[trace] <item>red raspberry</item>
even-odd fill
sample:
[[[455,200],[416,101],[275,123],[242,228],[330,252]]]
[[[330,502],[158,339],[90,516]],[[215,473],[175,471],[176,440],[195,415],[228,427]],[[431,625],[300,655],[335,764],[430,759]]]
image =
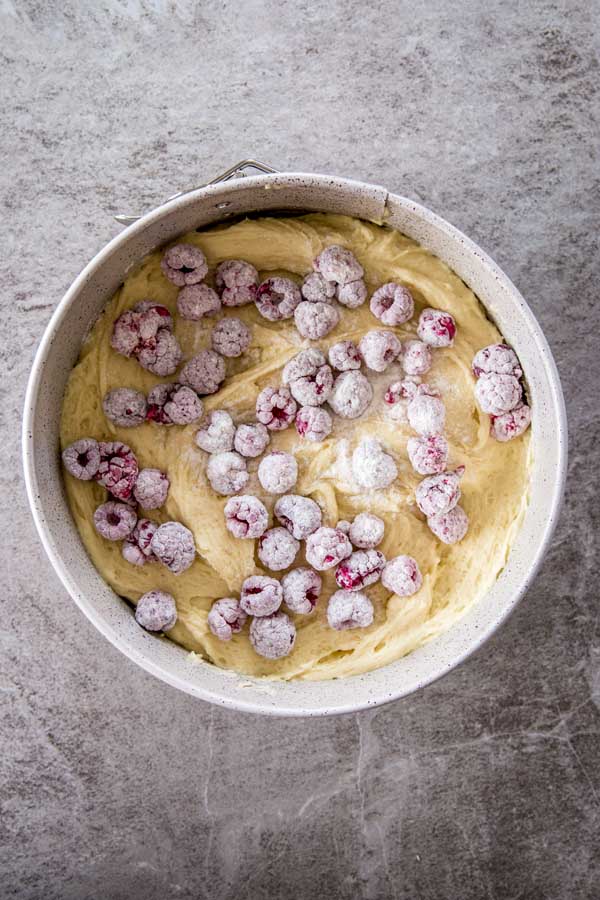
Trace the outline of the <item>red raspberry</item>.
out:
[[[171,384],[158,384],[148,393],[148,406],[146,416],[147,420],[166,425],[185,425],[193,423],[201,417],[203,412],[203,403],[192,388],[176,383]]]
[[[461,496],[460,479],[464,471],[464,467],[453,472],[449,471],[426,478],[416,487],[415,498],[418,508],[428,517],[445,514],[457,504]]]
[[[496,416],[500,416],[513,410],[522,402],[522,390],[519,380],[511,375],[500,375],[491,373],[480,376],[475,387],[475,397],[481,409],[486,413]]]
[[[344,534],[349,535],[351,524],[348,520],[339,520],[335,527],[339,530],[343,532]]]
[[[144,341],[155,334],[159,328],[165,328],[171,332],[173,329],[173,319],[168,308],[151,299],[147,299],[137,303],[133,308],[133,312],[146,314],[140,319],[141,327],[141,336]]]
[[[106,539],[113,541],[122,540],[128,537],[134,530],[137,520],[137,514],[129,505],[115,501],[109,501],[96,508],[93,519],[94,526],[99,535]]]
[[[62,453],[63,464],[69,473],[80,480],[88,481],[95,478],[101,461],[99,444],[95,439],[89,438],[82,438],[65,448]]]
[[[366,333],[359,343],[359,350],[367,367],[377,372],[383,372],[398,357],[402,350],[401,341],[390,331],[373,330]]]
[[[297,614],[310,614],[318,602],[322,587],[322,579],[316,572],[306,566],[290,570],[283,578],[281,582],[283,593],[283,600],[291,611]]]
[[[261,575],[257,575],[246,578],[242,585],[240,603],[242,609],[248,614],[258,617],[270,615],[278,610],[283,598],[282,588],[280,582],[274,578]]]
[[[155,558],[150,548],[152,538],[158,527],[157,523],[149,519],[142,518],[138,520],[133,532],[125,539],[122,548],[122,555],[129,562],[140,567],[148,561],[154,561]]]
[[[138,464],[134,453],[127,445],[121,442],[99,442],[100,462],[95,478],[104,487],[115,497],[120,500],[128,500],[131,496],[138,474]]]
[[[177,341],[172,332],[172,319],[168,310],[163,306],[149,300],[140,302],[133,310],[126,311],[115,321],[110,345],[118,352],[129,357],[135,356],[143,367],[160,376],[170,375],[176,370],[181,358],[181,350]]]
[[[166,632],[173,628],[177,620],[177,610],[175,600],[171,594],[158,590],[153,590],[142,595],[138,601],[135,612],[135,620],[144,629],[151,632],[161,631]]]
[[[388,561],[385,566],[381,575],[381,579],[383,586],[397,595],[403,597],[411,596],[421,588],[423,579],[416,560],[410,556],[400,555]]]
[[[164,377],[174,374],[181,360],[182,353],[178,341],[171,332],[163,328],[158,331],[156,337],[147,341],[137,354],[137,360],[143,368],[160,377]]]
[[[295,325],[300,335],[310,340],[318,340],[324,337],[336,327],[340,318],[338,310],[333,306],[327,303],[318,302],[314,303],[303,301],[296,308],[294,314]]]
[[[296,483],[298,476],[298,466],[294,456],[285,452],[276,450],[264,456],[259,465],[257,472],[259,482],[266,492],[276,494],[282,494],[291,489]]]
[[[336,282],[328,281],[321,275],[317,272],[313,272],[305,277],[301,287],[301,294],[305,301],[312,302],[317,302],[330,303],[335,295],[336,291]]]
[[[219,264],[216,271],[216,283],[217,289],[221,294],[221,299],[224,306],[229,307],[236,307],[248,304],[255,300],[258,283],[258,273],[254,266],[244,260],[227,260]]]
[[[249,632],[250,640],[257,654],[268,659],[276,659],[288,656],[294,646],[296,635],[296,629],[294,624],[284,612],[277,612],[272,615],[256,618],[252,621]]]
[[[424,342],[415,340],[405,342],[402,346],[401,363],[405,374],[411,376],[419,376],[427,373],[431,367],[432,363],[432,355],[430,349]]]
[[[448,458],[448,441],[440,434],[426,437],[411,437],[407,443],[408,456],[412,466],[416,472],[422,475],[439,474],[445,470]]]
[[[391,405],[398,403],[401,400],[412,400],[419,392],[420,385],[408,379],[397,381],[390,384],[387,389],[384,396],[384,401]]]
[[[233,358],[241,356],[249,347],[252,339],[252,333],[250,329],[243,321],[238,318],[232,317],[225,317],[218,322],[213,329],[211,336],[211,342],[213,350],[226,357]]]
[[[235,426],[231,416],[226,410],[212,410],[196,432],[195,438],[196,444],[205,451],[213,454],[231,451],[233,447],[235,431]]]
[[[201,351],[189,360],[180,372],[179,378],[180,382],[189,386],[199,394],[204,395],[215,393],[225,378],[226,374],[225,362],[222,356],[214,351],[206,349]]]
[[[456,332],[456,325],[452,316],[448,313],[441,310],[426,308],[421,312],[418,325],[417,332],[420,339],[430,346],[438,348],[449,347],[453,345]]]
[[[331,417],[327,411],[320,407],[311,407],[309,406],[300,408],[296,417],[296,428],[299,435],[313,442],[323,442],[331,432],[333,427]]]
[[[363,304],[367,298],[367,288],[364,280],[361,279],[337,286],[336,295],[338,302],[342,305],[348,308],[353,309],[357,308]]]
[[[331,369],[328,365],[322,365],[314,374],[299,378],[290,382],[290,390],[295,399],[303,406],[320,406],[327,400],[331,393],[333,385],[333,375]]]
[[[268,527],[268,512],[263,503],[256,497],[252,495],[243,495],[230,498],[224,508],[225,521],[227,529],[238,539],[255,539],[261,537]]]
[[[130,388],[117,388],[106,393],[103,400],[103,409],[106,417],[116,425],[122,427],[136,427],[145,421],[147,410],[146,398],[143,393]]]
[[[177,299],[177,308],[181,317],[187,320],[194,321],[200,321],[202,318],[211,316],[220,311],[221,307],[221,301],[217,293],[206,284],[192,284],[179,291]]]
[[[288,388],[284,387],[275,388],[267,387],[259,393],[256,403],[256,412],[258,420],[270,430],[282,430],[288,428],[294,420],[297,409],[297,405]]]
[[[142,508],[149,510],[159,508],[165,503],[169,489],[170,483],[167,475],[158,469],[154,468],[146,468],[140,470],[133,491],[135,499]]]
[[[337,567],[335,576],[338,587],[347,591],[358,591],[378,581],[386,561],[382,553],[374,549],[360,550],[353,553]]]
[[[361,279],[364,274],[364,270],[354,255],[351,251],[338,245],[329,245],[313,260],[313,268],[318,272],[328,281],[333,281],[339,284],[344,284]]]
[[[360,371],[344,371],[335,380],[332,391],[328,401],[329,405],[336,414],[344,418],[353,419],[362,415],[371,403],[373,396],[373,390],[368,380]]]
[[[259,287],[256,293],[255,304],[260,314],[269,321],[278,321],[292,317],[295,310],[302,300],[302,296],[298,285],[290,279],[279,277],[274,277],[266,280]]]
[[[258,558],[265,567],[273,571],[279,571],[289,568],[293,563],[300,548],[300,543],[290,533],[286,528],[276,527],[266,531],[261,537],[258,546]]]
[[[207,477],[214,491],[222,495],[233,495],[244,489],[249,479],[245,459],[234,452],[221,452],[210,456],[207,467]]]
[[[349,537],[352,544],[356,547],[369,550],[375,548],[382,541],[384,534],[384,522],[378,517],[365,511],[357,515],[350,526],[349,533]]]
[[[338,342],[330,347],[328,353],[329,364],[336,370],[341,371],[360,369],[362,362],[362,357],[358,348],[354,342],[349,340]]]
[[[270,438],[268,430],[265,425],[258,423],[251,424],[242,424],[237,427],[234,439],[234,449],[240,454],[245,457],[254,458],[260,456],[269,444]]]
[[[491,416],[491,436],[502,443],[518,437],[529,427],[531,420],[531,411],[528,405],[522,404],[511,411],[500,416]]]
[[[140,344],[140,323],[141,315],[132,310],[127,310],[119,316],[114,323],[111,338],[111,347],[117,352],[124,356],[129,357],[136,355]]]
[[[345,630],[357,628],[365,628],[372,624],[374,612],[372,603],[366,594],[359,591],[351,592],[339,590],[330,597],[327,610],[328,625],[335,630]]]
[[[282,371],[282,383],[287,384],[305,377],[311,377],[316,375],[321,367],[326,364],[326,359],[322,351],[315,347],[310,347],[302,351],[288,361]]]
[[[494,344],[486,347],[477,352],[473,360],[472,366],[473,374],[478,378],[484,374],[512,375],[519,379],[523,374],[517,357],[514,351],[508,346],[504,344]]]
[[[383,285],[372,295],[370,303],[371,313],[384,324],[390,326],[396,326],[406,323],[414,315],[414,301],[411,293],[405,286],[391,282]]]
[[[437,397],[418,392],[408,404],[407,415],[411,428],[421,435],[426,436],[439,434],[443,431],[445,423],[445,407],[442,401]]]
[[[455,506],[449,512],[429,517],[427,523],[431,531],[444,543],[449,544],[453,544],[460,541],[465,535],[468,529],[469,520],[463,509],[459,506]]]
[[[181,523],[172,520],[160,525],[151,539],[150,548],[155,557],[173,573],[177,575],[188,569],[194,562],[196,550],[192,532]]]
[[[227,597],[218,600],[214,602],[207,616],[207,623],[210,630],[220,641],[230,641],[234,633],[240,633],[247,619],[247,615],[241,608],[239,601],[235,598]]]
[[[365,489],[376,490],[382,489],[388,486],[397,478],[398,472],[394,459],[388,454],[384,452],[381,444],[377,439],[369,438],[364,438],[354,451],[352,457],[352,469],[353,475],[358,485]]]
[[[298,540],[304,540],[321,526],[322,517],[321,510],[317,503],[310,498],[295,494],[287,494],[276,501],[274,509],[274,513],[279,522]]]
[[[327,527],[321,527],[307,537],[305,550],[307,562],[315,569],[320,571],[332,568],[338,564],[352,553],[352,547],[348,538],[341,530]]]
[[[177,244],[168,249],[165,253],[161,262],[161,268],[163,273],[171,282],[180,287],[187,285],[192,285],[202,281],[208,272],[208,267],[204,253],[196,246],[189,244]]]

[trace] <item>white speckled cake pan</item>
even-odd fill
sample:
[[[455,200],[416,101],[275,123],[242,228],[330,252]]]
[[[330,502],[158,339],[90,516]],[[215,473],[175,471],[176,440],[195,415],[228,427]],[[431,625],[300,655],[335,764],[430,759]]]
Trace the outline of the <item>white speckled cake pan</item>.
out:
[[[113,240],[86,267],[63,298],[50,321],[37,352],[27,390],[23,428],[24,471],[29,499],[39,535],[55,570],[76,603],[104,636],[138,665],[177,688],[221,706],[270,715],[325,715],[360,710],[406,696],[450,671],[483,644],[504,621],[526,591],[539,568],[555,528],[564,488],[567,450],[567,428],[563,397],[556,367],[544,335],[522,296],[498,266],[465,235],[425,208],[384,188],[335,177],[297,173],[281,173],[229,180],[186,193],[139,219]],[[275,682],[240,676],[198,660],[171,641],[156,638],[136,626],[131,607],[111,590],[89,560],[67,506],[59,458],[59,424],[63,392],[85,335],[129,270],[150,252],[186,231],[246,213],[271,210],[336,212],[387,224],[421,243],[448,264],[475,293],[521,360],[533,411],[532,436],[534,461],[529,506],[505,567],[490,592],[446,633],[395,663],[363,675],[320,682]]]

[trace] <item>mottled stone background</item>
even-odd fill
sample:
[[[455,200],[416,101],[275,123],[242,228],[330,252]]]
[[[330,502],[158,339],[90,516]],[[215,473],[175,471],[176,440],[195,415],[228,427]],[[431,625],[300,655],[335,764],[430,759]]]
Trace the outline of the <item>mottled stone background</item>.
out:
[[[398,900],[589,898],[600,896],[598,848],[600,813],[600,636],[598,632],[599,297],[598,0],[452,2],[448,0],[306,3],[130,0],[3,2],[1,25],[0,177],[2,204],[1,422],[2,554],[0,693],[0,896],[50,900],[204,898],[394,898]],[[75,275],[118,229],[110,213],[142,210],[252,154],[278,167],[337,173],[379,183],[420,200],[464,230],[493,255],[523,291],[547,333],[562,375],[571,427],[570,479],[562,521],[546,563],[528,595],[501,633],[459,670],[406,701],[358,715],[319,721],[266,720],[211,708],[158,682],[126,660],[95,632],[60,586],[36,538],[20,480],[19,433],[23,395],[32,356],[50,314]]]

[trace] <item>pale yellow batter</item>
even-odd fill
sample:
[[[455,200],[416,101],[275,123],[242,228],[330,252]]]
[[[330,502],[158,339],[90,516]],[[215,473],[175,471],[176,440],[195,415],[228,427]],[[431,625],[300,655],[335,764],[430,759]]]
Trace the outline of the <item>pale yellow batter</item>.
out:
[[[294,452],[299,465],[299,480],[295,492],[312,497],[321,505],[325,526],[369,509],[385,520],[386,530],[381,549],[388,559],[403,552],[416,557],[424,577],[423,588],[411,598],[392,597],[379,583],[367,589],[376,609],[371,628],[337,632],[326,626],[327,599],[335,587],[332,571],[324,573],[324,591],[316,610],[311,616],[292,615],[298,630],[295,648],[289,657],[272,662],[255,655],[245,629],[225,644],[208,631],[206,616],[215,598],[238,594],[242,580],[257,571],[254,541],[237,540],[225,529],[223,508],[227,499],[214,494],[205,477],[206,455],[192,440],[198,425],[184,427],[149,424],[134,428],[116,428],[102,413],[102,398],[109,389],[126,386],[146,392],[161,379],[110,349],[110,334],[116,317],[142,299],[152,298],[175,312],[178,289],[160,273],[161,251],[148,256],[112,299],[85,344],[66,391],[61,427],[62,447],[83,436],[126,442],[136,452],[141,467],[155,466],[167,472],[172,485],[164,508],[147,514],[156,521],[179,520],[193,531],[198,554],[192,567],[177,577],[158,563],[138,568],[122,559],[120,543],[101,539],[92,525],[93,510],[107,498],[103,487],[65,475],[69,502],[83,540],[96,567],[116,592],[134,602],[152,587],[167,590],[177,599],[178,621],[168,637],[219,666],[249,674],[314,680],[358,674],[391,662],[445,631],[489,589],[504,565],[528,501],[530,439],[528,434],[505,444],[489,438],[489,418],[475,406],[470,362],[476,350],[501,338],[471,290],[439,260],[411,240],[387,228],[342,216],[314,214],[296,218],[265,218],[188,234],[180,240],[200,246],[212,270],[221,260],[240,257],[254,264],[263,278],[275,272],[300,279],[311,270],[312,259],[328,244],[341,244],[352,249],[363,266],[370,295],[382,282],[397,281],[408,285],[416,300],[416,316],[395,332],[403,339],[415,337],[419,311],[426,305],[450,311],[458,323],[454,348],[433,351],[434,365],[426,380],[440,388],[447,411],[446,435],[450,444],[450,466],[465,465],[461,504],[471,520],[467,536],[455,546],[444,546],[430,531],[414,502],[414,490],[421,477],[410,468],[405,445],[412,433],[407,424],[393,419],[382,398],[385,385],[401,376],[397,364],[381,377],[369,372],[376,396],[365,416],[352,422],[334,417],[334,431],[322,445],[300,440],[294,427],[272,434],[271,448]],[[300,338],[292,321],[268,323],[252,305],[224,312],[239,317],[253,327],[252,347],[239,359],[227,359],[227,379],[218,394],[205,398],[205,409],[227,408],[237,423],[253,421],[256,395],[265,385],[278,383],[283,365],[308,343]],[[348,464],[353,447],[366,435],[376,435],[398,463],[399,477],[390,488],[364,496],[356,493]],[[358,341],[366,330],[384,327],[372,316],[367,303],[357,310],[342,309],[341,324],[318,345],[324,349],[343,338]],[[208,345],[214,318],[195,323],[175,317],[175,330],[186,359]],[[271,511],[276,498],[263,493],[255,474],[259,460],[248,461],[252,478],[244,493],[255,493]],[[305,564],[300,554],[294,565]]]

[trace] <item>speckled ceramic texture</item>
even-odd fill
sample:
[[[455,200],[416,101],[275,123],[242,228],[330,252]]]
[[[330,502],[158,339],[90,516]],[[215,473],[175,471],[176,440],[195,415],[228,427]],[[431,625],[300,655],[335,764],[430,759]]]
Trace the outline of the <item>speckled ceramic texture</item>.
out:
[[[325,715],[371,707],[407,695],[451,670],[482,644],[506,618],[526,590],[543,557],[558,517],[565,479],[567,434],[563,399],[556,368],[544,336],[523,298],[502,271],[467,237],[425,208],[380,187],[332,177],[288,173],[240,179],[200,189],[149,213],[108,244],[77,278],[52,317],[36,356],[28,388],[24,419],[23,446],[27,491],[38,530],[51,562],[70,594],[94,625],[120,650],[151,673],[178,688],[219,705],[272,715]],[[59,463],[59,424],[61,403],[68,375],[78,356],[82,340],[119,284],[145,254],[188,230],[248,212],[280,210],[313,210],[342,213],[389,225],[420,242],[448,264],[475,292],[522,361],[533,412],[532,435],[534,460],[530,505],[503,572],[487,595],[445,634],[395,663],[360,676],[332,681],[283,683],[262,681],[231,673],[195,659],[174,643],[151,636],[136,625],[130,607],[108,587],[91,563],[83,547],[66,503]]]

